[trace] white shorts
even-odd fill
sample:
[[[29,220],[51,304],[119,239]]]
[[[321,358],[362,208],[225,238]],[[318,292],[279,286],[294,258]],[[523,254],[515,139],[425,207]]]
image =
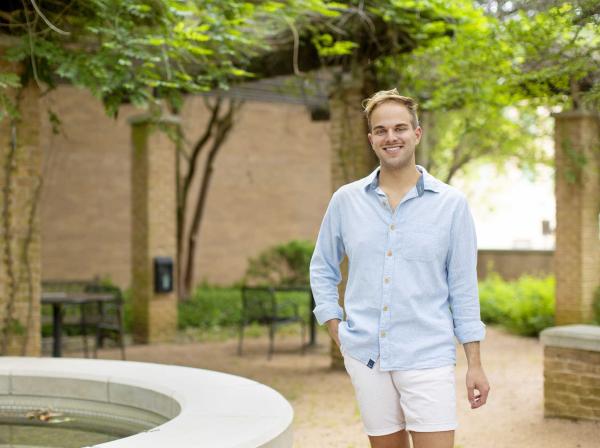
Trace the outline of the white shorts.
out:
[[[361,415],[366,433],[371,436],[380,436],[394,433],[404,429],[417,432],[434,432],[455,430],[457,426],[454,364],[437,368],[403,371],[379,371],[379,361],[371,368],[346,354],[344,358],[345,366],[354,386]]]

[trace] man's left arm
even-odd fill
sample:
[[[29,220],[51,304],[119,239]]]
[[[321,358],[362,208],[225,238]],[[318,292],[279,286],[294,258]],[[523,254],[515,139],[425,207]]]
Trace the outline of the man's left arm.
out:
[[[464,348],[468,364],[466,383],[469,401],[473,409],[482,406],[486,402],[490,387],[482,366],[480,356],[480,342],[485,338],[485,325],[481,322],[477,278],[477,243],[474,222],[465,198],[461,197],[453,216],[450,245],[447,261],[447,276],[449,292],[449,301],[452,313],[455,335]]]
[[[464,349],[468,364],[468,368],[466,378],[466,384],[468,395],[468,399],[472,409],[478,408],[486,403],[490,387],[486,376],[480,361],[480,345],[479,341],[476,341],[463,344]]]

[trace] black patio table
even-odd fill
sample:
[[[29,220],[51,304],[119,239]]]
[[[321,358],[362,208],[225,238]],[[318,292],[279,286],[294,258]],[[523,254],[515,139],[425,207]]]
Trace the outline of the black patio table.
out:
[[[41,298],[42,305],[51,305],[53,310],[53,344],[52,357],[62,357],[62,340],[63,318],[63,306],[76,305],[82,306],[91,303],[95,303],[99,304],[106,303],[115,302],[119,299],[112,293],[97,293],[75,292],[43,292]],[[81,313],[81,325],[86,326],[85,315],[82,308]]]

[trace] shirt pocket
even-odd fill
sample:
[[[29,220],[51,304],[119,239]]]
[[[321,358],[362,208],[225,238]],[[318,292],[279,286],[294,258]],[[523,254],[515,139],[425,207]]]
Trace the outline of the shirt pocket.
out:
[[[399,252],[400,256],[409,261],[417,261],[428,262],[436,260],[441,252],[440,238],[435,233],[431,232],[420,231],[418,232],[404,232],[399,239]]]

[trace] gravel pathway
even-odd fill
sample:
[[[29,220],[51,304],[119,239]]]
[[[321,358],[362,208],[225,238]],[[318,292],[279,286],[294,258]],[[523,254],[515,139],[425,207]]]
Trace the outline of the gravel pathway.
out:
[[[237,340],[218,342],[192,342],[176,344],[157,344],[150,346],[132,346],[127,349],[128,360],[164,363],[189,366],[226,372],[244,376],[266,384],[281,392],[291,403],[295,412],[294,428],[295,448],[367,448],[369,444],[363,432],[350,381],[345,372],[334,372],[329,369],[329,344],[326,336],[322,331],[319,335],[320,345],[303,355],[299,352],[299,339],[297,335],[276,336],[276,353],[271,361],[266,360],[267,338],[248,338],[245,344],[245,356],[236,356]],[[516,337],[496,328],[488,327],[488,336],[482,347],[482,358],[492,388],[487,405],[477,410],[471,410],[468,405],[464,383],[466,367],[462,348],[458,348],[457,385],[459,428],[456,435],[456,448],[600,448],[600,423],[543,418],[543,348],[536,339]],[[119,351],[111,349],[101,350],[100,357],[119,359]]]

